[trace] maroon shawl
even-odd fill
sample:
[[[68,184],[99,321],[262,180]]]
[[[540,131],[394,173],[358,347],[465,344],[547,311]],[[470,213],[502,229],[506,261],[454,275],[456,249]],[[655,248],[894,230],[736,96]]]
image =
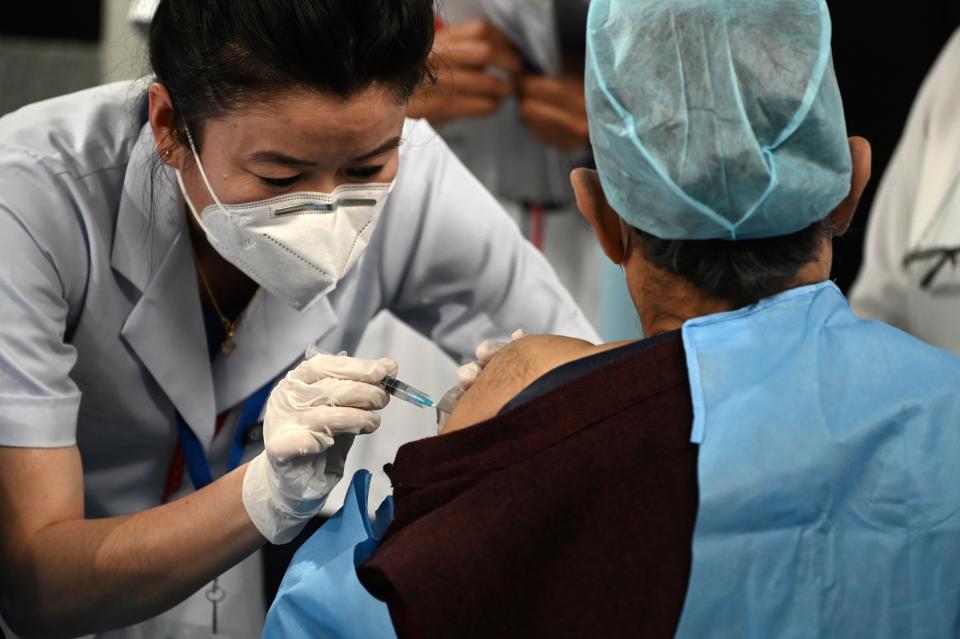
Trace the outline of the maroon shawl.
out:
[[[690,569],[690,551],[697,506],[696,448],[690,441],[692,413],[682,341],[678,332],[647,349],[633,353],[558,386],[538,398],[469,429],[403,446],[387,471],[394,485],[395,517],[378,550],[359,571],[360,579],[373,594],[388,603],[399,637],[673,637],[682,608]]]

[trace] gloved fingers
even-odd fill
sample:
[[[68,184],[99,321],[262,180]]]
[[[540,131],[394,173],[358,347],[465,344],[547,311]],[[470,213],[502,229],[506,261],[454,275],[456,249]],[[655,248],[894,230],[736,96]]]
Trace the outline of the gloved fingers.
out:
[[[375,360],[382,365],[386,370],[387,376],[396,378],[398,374],[398,366],[395,360],[386,357]]]
[[[374,432],[379,427],[381,420],[380,415],[374,412],[351,407],[339,406],[335,407],[327,406],[320,406],[302,412],[299,416],[299,422],[304,427],[332,435],[347,434],[366,434]]]
[[[477,362],[471,362],[463,366],[459,367],[457,371],[458,383],[461,389],[466,390],[470,388],[476,380],[481,370],[481,365]]]
[[[481,368],[487,364],[508,342],[501,340],[485,340],[476,348],[476,360],[479,364]]]
[[[319,354],[303,362],[288,374],[289,378],[308,383],[312,383],[326,378],[347,379],[374,384],[379,383],[387,373],[386,358],[382,360],[371,360],[353,357]]]
[[[390,402],[390,395],[381,386],[361,382],[327,379],[320,383],[333,386],[328,394],[328,401],[322,404],[332,406],[352,407],[369,411],[382,409]]]
[[[301,382],[291,382],[297,385],[294,393],[299,401],[295,406],[300,411],[319,406],[346,406],[369,410],[378,410],[384,408],[390,400],[390,396],[381,386],[357,381],[328,378],[312,384],[305,384]]]
[[[485,366],[501,349],[509,343],[528,335],[529,334],[522,328],[513,332],[510,337],[509,342],[501,340],[486,340],[479,345],[476,351],[476,358],[481,367]]]
[[[334,441],[332,436],[327,433],[304,429],[291,429],[276,434],[265,442],[265,449],[270,460],[276,464],[288,464],[298,459],[317,455],[333,445]]]

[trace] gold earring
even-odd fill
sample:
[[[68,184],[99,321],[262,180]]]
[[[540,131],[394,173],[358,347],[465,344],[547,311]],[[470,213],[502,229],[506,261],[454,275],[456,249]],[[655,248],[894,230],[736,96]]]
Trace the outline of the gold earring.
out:
[[[164,161],[169,161],[171,154],[172,156],[173,149],[167,149],[161,153],[161,156]]]

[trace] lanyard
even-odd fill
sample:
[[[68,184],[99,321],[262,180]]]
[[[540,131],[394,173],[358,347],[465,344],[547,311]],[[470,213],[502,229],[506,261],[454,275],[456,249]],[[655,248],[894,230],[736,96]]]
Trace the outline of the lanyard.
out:
[[[249,431],[259,423],[262,412],[274,383],[270,382],[251,396],[244,402],[238,426],[231,445],[230,455],[226,472],[230,472],[238,467],[242,458]],[[178,413],[177,424],[179,439],[186,467],[195,489],[200,490],[214,480],[201,442]]]

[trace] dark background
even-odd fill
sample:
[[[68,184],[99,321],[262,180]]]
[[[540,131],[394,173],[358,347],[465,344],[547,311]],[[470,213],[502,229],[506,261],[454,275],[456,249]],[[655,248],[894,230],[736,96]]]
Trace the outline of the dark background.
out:
[[[73,40],[96,42],[101,38],[102,10],[101,0],[74,0],[54,2],[37,1],[27,2],[5,0],[0,15],[0,38],[4,35]]]
[[[833,40],[834,62],[846,110],[849,134],[865,136],[873,146],[873,178],[862,200],[858,215],[849,234],[836,242],[835,276],[842,289],[847,290],[857,273],[861,260],[865,226],[878,183],[898,141],[917,90],[939,52],[960,23],[960,0],[916,0],[906,3],[871,3],[852,0],[828,0],[834,23]]]

